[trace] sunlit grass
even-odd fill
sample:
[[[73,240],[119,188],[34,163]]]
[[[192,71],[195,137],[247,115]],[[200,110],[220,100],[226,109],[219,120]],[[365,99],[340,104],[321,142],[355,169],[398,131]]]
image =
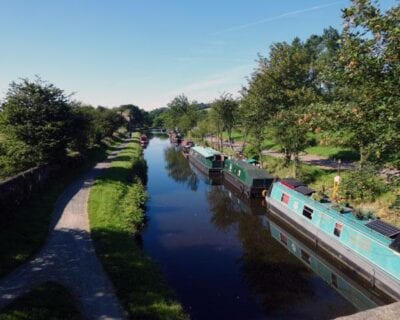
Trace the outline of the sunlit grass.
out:
[[[142,181],[146,179],[145,175],[146,167],[141,155],[141,149],[136,139],[129,144],[127,148],[121,152],[111,166],[91,190],[89,202],[89,213],[92,237],[95,243],[96,252],[102,261],[116,289],[117,294],[129,316],[134,319],[187,319],[181,306],[173,297],[172,293],[163,281],[160,270],[154,263],[142,250],[135,239],[135,235],[143,226],[145,222],[145,214],[144,207],[146,195]],[[137,140],[138,135],[134,135]]]

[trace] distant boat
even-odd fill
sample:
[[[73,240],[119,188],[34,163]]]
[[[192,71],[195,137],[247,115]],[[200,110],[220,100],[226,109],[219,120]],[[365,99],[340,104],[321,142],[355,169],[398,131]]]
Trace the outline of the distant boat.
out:
[[[272,183],[274,179],[274,177],[266,172],[266,171],[246,162],[242,160],[226,159],[224,163],[223,175],[225,180],[231,184],[241,192],[249,198],[260,197],[261,198],[264,192],[264,196]]]
[[[148,141],[148,139],[146,135],[144,134],[143,133],[140,137],[140,144],[143,146],[147,145]]]
[[[221,174],[223,167],[223,155],[219,152],[209,147],[205,148],[200,146],[193,146],[190,150],[188,159],[201,171],[209,175],[212,174]]]
[[[295,226],[304,235],[315,242],[315,245],[325,250],[336,257],[366,279],[374,286],[396,300],[400,300],[400,229],[377,219],[359,219],[355,216],[350,208],[339,208],[333,203],[326,199],[322,202],[314,200],[311,196],[314,191],[295,179],[284,179],[273,183],[269,193],[266,197],[267,206],[271,212],[281,219]]]

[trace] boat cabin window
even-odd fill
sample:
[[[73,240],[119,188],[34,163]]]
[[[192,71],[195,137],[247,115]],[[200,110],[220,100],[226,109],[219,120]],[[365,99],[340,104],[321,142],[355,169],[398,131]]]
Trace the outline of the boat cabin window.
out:
[[[306,252],[302,250],[301,251],[301,256],[302,260],[303,260],[308,264],[310,264],[310,255]]]
[[[308,206],[304,206],[302,214],[309,219],[312,219],[313,209],[309,208]]]
[[[343,226],[341,224],[337,223],[335,223],[334,234],[335,236],[340,237]]]
[[[281,203],[282,201],[283,203],[288,204],[289,202],[289,195],[288,195],[284,193],[282,193],[281,199]]]
[[[287,244],[287,237],[282,233],[280,233],[280,238],[281,242],[285,244],[286,246]]]

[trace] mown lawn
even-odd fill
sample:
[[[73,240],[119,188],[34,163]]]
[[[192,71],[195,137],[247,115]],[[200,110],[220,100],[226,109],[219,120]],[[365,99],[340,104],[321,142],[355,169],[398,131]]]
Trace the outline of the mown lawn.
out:
[[[318,146],[314,146],[306,148],[305,151],[306,153],[311,154],[317,155],[332,159],[350,160],[354,160],[355,161],[359,160],[359,155],[355,150],[348,148],[334,146],[330,146],[316,145]]]
[[[49,232],[49,227],[53,210],[57,200],[67,186],[80,175],[97,162],[105,158],[113,149],[115,145],[121,141],[119,135],[109,140],[103,145],[95,148],[91,150],[85,162],[77,168],[65,168],[63,175],[50,182],[48,187],[43,191],[32,194],[31,198],[18,208],[9,213],[7,219],[0,224],[0,278],[8,273],[19,265],[23,263],[39,251],[46,239]]]
[[[72,296],[65,288],[58,284],[49,282],[35,289],[31,292],[15,301],[6,308],[0,311],[0,320],[66,320],[78,320],[83,319],[75,304]]]
[[[145,223],[145,212],[144,207],[146,199],[145,185],[147,168],[141,154],[141,148],[138,142],[138,134],[136,134],[133,141],[120,153],[111,166],[97,182],[91,190],[89,200],[89,212],[91,231],[96,250],[116,289],[117,294],[125,309],[132,319],[183,319],[187,318],[180,304],[174,298],[172,292],[166,285],[156,264],[144,253],[135,239],[135,235],[141,230]]]

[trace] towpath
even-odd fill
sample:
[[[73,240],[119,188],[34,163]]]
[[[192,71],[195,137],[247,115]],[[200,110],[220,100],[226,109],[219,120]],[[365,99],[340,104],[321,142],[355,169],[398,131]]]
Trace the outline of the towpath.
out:
[[[100,162],[91,170],[69,186],[58,200],[53,213],[53,221],[51,227],[51,231],[46,243],[39,253],[31,260],[18,268],[12,273],[0,280],[0,310],[17,298],[27,293],[36,287],[48,281],[58,282],[70,290],[78,304],[85,319],[125,319],[125,314],[116,297],[113,286],[96,255],[90,234],[90,230],[87,206],[90,188],[101,173],[110,166],[111,162],[130,140],[125,140],[104,162]]]
[[[299,154],[299,160],[304,163],[312,165],[319,167],[323,169],[332,170],[338,170],[338,164],[336,160],[321,156],[304,153]],[[271,156],[271,157],[283,159],[284,157],[284,153],[272,150],[265,150],[261,152],[264,155]],[[346,170],[356,169],[356,163],[351,161],[341,161],[341,166],[340,164],[341,169]]]

